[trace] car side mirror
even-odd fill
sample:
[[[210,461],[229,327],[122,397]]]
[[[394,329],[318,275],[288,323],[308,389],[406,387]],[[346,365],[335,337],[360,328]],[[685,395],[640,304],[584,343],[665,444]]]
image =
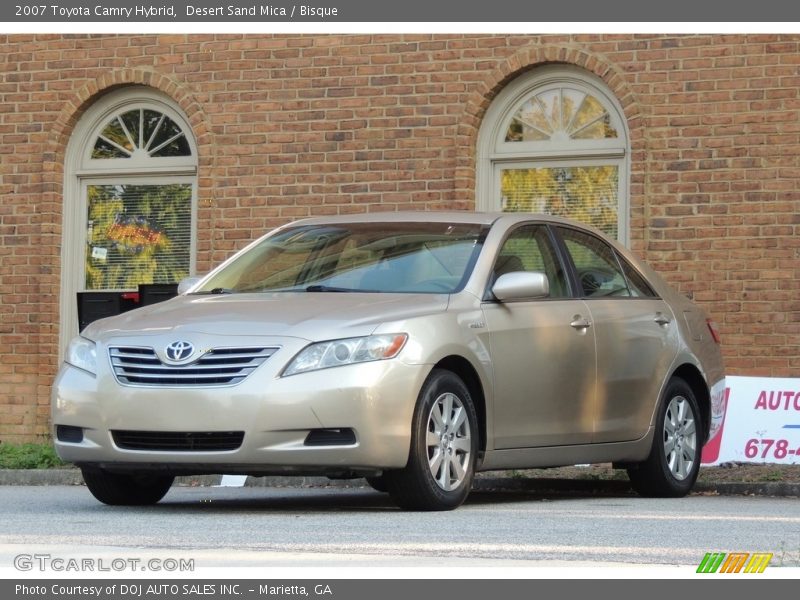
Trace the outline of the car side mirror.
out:
[[[491,291],[497,300],[504,302],[516,300],[542,298],[549,296],[549,282],[547,276],[542,272],[512,272],[501,275],[494,284]]]
[[[198,276],[193,276],[185,278],[179,282],[177,290],[177,294],[181,295],[186,293],[198,283],[202,278]]]

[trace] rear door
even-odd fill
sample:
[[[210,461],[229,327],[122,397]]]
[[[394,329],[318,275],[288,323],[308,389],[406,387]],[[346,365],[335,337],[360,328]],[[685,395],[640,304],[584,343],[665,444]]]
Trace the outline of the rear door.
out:
[[[572,262],[578,288],[589,311],[597,347],[598,372],[593,442],[611,442],[637,439],[646,433],[663,382],[676,353],[677,328],[670,308],[655,293],[640,273],[605,241],[589,232],[558,226],[557,231]]]

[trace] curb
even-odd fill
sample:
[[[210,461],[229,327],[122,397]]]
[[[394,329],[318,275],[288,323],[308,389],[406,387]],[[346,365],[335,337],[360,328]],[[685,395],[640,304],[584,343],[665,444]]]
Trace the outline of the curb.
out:
[[[473,484],[473,491],[545,492],[562,494],[573,493],[605,495],[633,494],[630,484],[624,480],[563,479],[513,477],[501,477],[478,473]],[[776,482],[731,482],[709,483],[699,482],[694,487],[692,493],[740,496],[800,497],[800,483]],[[84,485],[79,469],[32,469],[0,470],[0,486],[34,486],[57,485],[65,486]],[[245,487],[298,488],[357,488],[368,487],[364,479],[332,480],[326,477],[278,476],[247,477]],[[181,476],[176,478],[176,485],[187,487],[201,487],[220,486],[222,475],[201,475],[197,476]]]

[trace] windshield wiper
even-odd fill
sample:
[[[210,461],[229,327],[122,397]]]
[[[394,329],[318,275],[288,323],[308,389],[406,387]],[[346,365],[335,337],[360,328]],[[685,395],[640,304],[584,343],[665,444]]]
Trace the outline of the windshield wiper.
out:
[[[305,292],[332,292],[343,293],[362,292],[366,290],[323,285],[316,284],[318,285],[311,285],[305,288]]]
[[[235,290],[228,288],[217,287],[210,290],[205,290],[193,292],[191,295],[207,295],[212,294],[216,295],[221,294],[232,294],[237,292]]]

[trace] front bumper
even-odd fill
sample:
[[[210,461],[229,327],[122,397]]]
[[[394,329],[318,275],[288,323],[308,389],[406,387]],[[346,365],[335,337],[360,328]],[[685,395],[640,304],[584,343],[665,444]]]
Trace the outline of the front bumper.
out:
[[[181,473],[321,473],[370,471],[405,467],[409,454],[412,416],[416,399],[431,366],[406,364],[397,359],[345,366],[281,378],[280,371],[305,342],[281,340],[281,349],[240,384],[227,387],[143,387],[119,385],[108,364],[100,358],[96,376],[64,364],[54,383],[52,395],[52,418],[56,451],[63,460],[81,465],[97,465],[109,468],[163,469]],[[239,449],[220,451],[125,450],[114,444],[112,430],[174,432],[244,431],[244,438]],[[356,443],[345,445],[305,445],[306,437],[312,429],[352,428]],[[83,431],[83,441],[73,443],[58,440],[54,430],[58,425],[80,427]],[[98,356],[107,356],[107,348],[98,347]]]

